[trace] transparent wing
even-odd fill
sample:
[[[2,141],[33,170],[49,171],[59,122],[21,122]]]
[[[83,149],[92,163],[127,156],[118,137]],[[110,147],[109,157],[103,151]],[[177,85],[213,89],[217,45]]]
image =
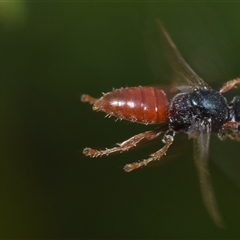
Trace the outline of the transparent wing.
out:
[[[168,61],[170,66],[173,70],[176,75],[177,80],[182,84],[187,84],[194,87],[198,87],[203,88],[203,87],[210,88],[192,69],[186,62],[183,58],[175,45],[167,32],[160,21],[160,20],[156,19],[157,24],[158,26],[160,37],[162,41],[163,49],[165,52]]]
[[[227,133],[227,137],[231,140],[235,140],[233,141],[224,141],[224,143],[220,143],[220,144],[224,144],[224,147],[220,147],[223,146],[218,144],[213,144],[211,148],[212,152],[214,153],[211,158],[213,161],[221,170],[223,172],[234,182],[239,189],[240,189],[240,168],[239,159],[240,151],[239,146],[240,138],[240,134],[235,131],[230,131],[228,132]]]
[[[210,215],[213,220],[218,227],[224,227],[224,225],[220,214],[218,208],[217,204],[213,190],[211,180],[211,178],[208,165],[208,154],[210,135],[210,128],[208,127],[204,127],[204,129],[201,129],[198,136],[194,138],[194,157],[196,166],[198,171],[202,196],[204,204]]]

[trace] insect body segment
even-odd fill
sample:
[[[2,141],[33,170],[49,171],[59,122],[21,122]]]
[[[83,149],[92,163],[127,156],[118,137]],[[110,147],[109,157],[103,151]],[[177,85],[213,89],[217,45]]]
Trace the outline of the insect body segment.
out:
[[[210,126],[211,130],[216,132],[222,127],[223,123],[229,122],[229,108],[226,100],[222,95],[215,91],[210,89],[196,89],[191,92],[178,94],[173,98],[169,107],[169,116],[171,123],[172,128],[176,128],[173,126],[176,125],[181,128],[188,132],[189,128],[194,125],[196,121],[204,122]]]
[[[168,120],[167,110],[168,106],[168,102],[165,93],[160,89],[155,88],[151,87],[143,87],[133,87],[122,89],[118,89],[108,93],[104,94],[100,99],[96,100],[93,106],[93,110],[98,111],[102,111],[108,114],[108,115],[117,117],[117,118],[139,123],[144,124],[157,124],[165,122]]]

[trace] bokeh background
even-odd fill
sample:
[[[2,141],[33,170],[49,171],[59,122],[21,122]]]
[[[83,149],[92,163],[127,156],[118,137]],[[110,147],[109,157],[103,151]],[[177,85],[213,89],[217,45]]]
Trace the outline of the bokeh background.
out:
[[[98,97],[114,88],[143,85],[167,85],[171,82],[166,73],[164,65],[153,52],[148,52],[144,32],[154,18],[160,18],[186,60],[199,75],[214,87],[220,88],[223,83],[240,75],[239,59],[240,53],[240,3],[207,3],[171,2],[167,3],[121,2],[28,2],[24,2],[0,3],[0,43],[1,121],[1,165],[0,169],[1,185],[1,218],[0,235],[1,239],[54,238],[64,239],[157,238],[215,238],[220,239],[239,238],[240,206],[240,152],[239,143],[228,140],[223,142],[212,136],[210,150],[210,168],[215,192],[226,227],[224,230],[216,227],[209,217],[202,203],[198,180],[192,156],[192,143],[182,133],[176,138],[175,143],[163,160],[131,173],[125,173],[122,169],[125,164],[147,157],[149,153],[157,150],[162,144],[160,140],[129,152],[98,159],[91,159],[83,156],[82,151],[85,146],[101,148],[110,147],[138,133],[155,127],[146,126],[105,118],[103,113],[94,113],[88,104],[80,103],[80,97],[83,92]],[[232,91],[226,95],[230,99],[239,91]]]

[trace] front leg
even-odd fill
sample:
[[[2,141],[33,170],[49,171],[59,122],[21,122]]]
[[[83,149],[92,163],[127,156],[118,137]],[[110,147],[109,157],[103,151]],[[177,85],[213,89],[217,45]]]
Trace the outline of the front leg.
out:
[[[232,140],[239,141],[240,141],[240,123],[238,122],[232,122],[230,121],[226,123],[222,126],[220,133],[219,131],[218,137],[222,140],[223,138],[224,140],[226,136],[227,137]],[[223,136],[225,137],[222,137]]]
[[[240,84],[240,78],[235,78],[237,79],[231,80],[225,83],[219,91],[219,93],[223,93],[228,91],[232,89],[232,88],[236,88],[237,86],[235,85]]]
[[[224,124],[223,124],[221,129],[224,130],[226,130],[239,131],[240,123],[240,122],[236,122],[230,121],[228,122],[227,122]]]

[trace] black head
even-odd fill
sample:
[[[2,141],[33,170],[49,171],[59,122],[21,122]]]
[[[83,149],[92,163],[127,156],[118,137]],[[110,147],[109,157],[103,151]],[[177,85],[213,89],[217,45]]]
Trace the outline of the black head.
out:
[[[235,96],[230,104],[231,107],[232,105],[232,114],[231,119],[232,117],[231,121],[233,121],[240,122],[240,96]]]

